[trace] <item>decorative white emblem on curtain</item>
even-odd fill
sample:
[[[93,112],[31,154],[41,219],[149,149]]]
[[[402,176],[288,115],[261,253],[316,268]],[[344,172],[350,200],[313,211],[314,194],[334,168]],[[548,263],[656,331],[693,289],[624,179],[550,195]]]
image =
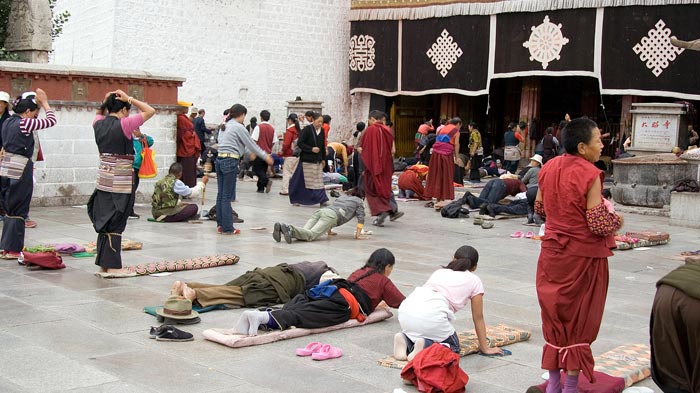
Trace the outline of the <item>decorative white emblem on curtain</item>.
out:
[[[561,29],[563,24],[556,24],[551,23],[549,17],[546,15],[541,25],[531,27],[531,34],[528,41],[524,42],[523,47],[529,48],[530,56],[530,61],[537,61],[541,63],[543,69],[547,69],[549,62],[560,59],[561,48],[569,42],[569,39],[564,37]]]
[[[369,35],[355,35],[351,37],[349,53],[349,66],[352,71],[357,71],[361,72],[366,71],[371,71],[375,66],[375,39]]]
[[[655,29],[649,30],[648,35],[642,38],[632,49],[639,57],[642,62],[646,62],[646,65],[657,78],[685,49],[671,45],[671,29],[665,28],[666,24],[661,18],[655,25]]]
[[[439,71],[443,78],[446,76],[463,52],[448,31],[445,28],[433,44],[426,54],[435,66],[437,71]]]

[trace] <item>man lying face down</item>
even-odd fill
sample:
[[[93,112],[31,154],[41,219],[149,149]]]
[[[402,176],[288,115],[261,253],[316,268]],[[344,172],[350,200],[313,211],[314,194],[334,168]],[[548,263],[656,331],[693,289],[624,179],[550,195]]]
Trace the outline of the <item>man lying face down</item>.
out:
[[[183,296],[202,307],[223,304],[232,308],[247,307],[260,307],[286,303],[292,298],[319,283],[321,276],[329,271],[337,275],[337,271],[321,261],[317,262],[304,262],[293,264],[284,263],[264,268],[256,268],[224,284],[209,284],[193,282],[185,283],[181,281],[174,281],[171,290],[171,295],[178,296]]]

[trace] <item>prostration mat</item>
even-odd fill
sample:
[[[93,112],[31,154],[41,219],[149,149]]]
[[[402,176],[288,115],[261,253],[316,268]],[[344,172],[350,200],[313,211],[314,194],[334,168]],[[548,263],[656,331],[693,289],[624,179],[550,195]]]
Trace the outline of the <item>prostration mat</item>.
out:
[[[616,240],[617,250],[627,250],[642,247],[651,247],[656,246],[663,245],[667,244],[670,240],[665,240],[653,241],[641,239],[634,243],[622,242]]]
[[[526,341],[531,337],[531,332],[502,324],[494,326],[487,326],[486,331],[488,344],[493,347],[499,347],[508,345],[519,342]],[[472,330],[464,332],[458,333],[460,344],[460,356],[466,356],[478,352],[478,339],[475,330]],[[378,360],[378,364],[382,366],[391,368],[402,369],[409,362],[397,360],[392,356]]]
[[[632,344],[618,347],[594,358],[595,364],[594,373],[596,380],[595,384],[589,383],[587,379],[582,376],[579,378],[578,389],[579,393],[621,393],[623,389],[643,380],[650,376],[650,347],[646,344]],[[546,391],[547,382],[537,386],[533,386],[528,389],[526,393],[542,393]]]
[[[122,244],[122,251],[137,250],[141,250],[143,247],[143,243],[139,242],[132,241],[127,239],[122,239],[121,246]],[[95,254],[97,246],[95,242],[89,242],[85,247],[85,252]]]
[[[489,215],[484,215],[478,214],[474,217],[479,218],[480,218],[484,220],[498,220],[507,219],[520,218],[527,217],[527,215],[519,215],[507,214],[503,213],[505,214],[498,214],[494,217],[493,217]]]
[[[208,340],[234,348],[267,344],[278,341],[342,329],[358,327],[373,323],[379,322],[394,316],[390,310],[383,308],[378,308],[369,315],[365,321],[361,323],[354,319],[344,322],[344,323],[323,328],[312,329],[298,328],[293,328],[281,331],[277,330],[260,334],[256,336],[250,336],[237,333],[232,329],[208,329],[203,332],[204,337]]]
[[[127,266],[123,268],[138,275],[147,275],[156,273],[189,270],[195,270],[223,266],[236,264],[239,260],[239,256],[231,254],[226,254],[222,255],[207,256],[176,260],[170,260]]]

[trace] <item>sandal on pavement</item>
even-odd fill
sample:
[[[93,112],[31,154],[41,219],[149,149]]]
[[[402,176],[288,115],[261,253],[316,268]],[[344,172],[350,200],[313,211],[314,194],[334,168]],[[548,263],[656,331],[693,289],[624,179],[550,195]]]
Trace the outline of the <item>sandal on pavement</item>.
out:
[[[21,253],[17,252],[7,252],[3,251],[1,255],[0,253],[0,259],[10,260],[14,260],[18,259],[21,255]]]
[[[529,231],[525,233],[524,237],[529,239],[533,238],[534,234],[534,232],[530,231]]]
[[[482,229],[490,229],[494,227],[494,223],[490,221],[484,221],[481,225]]]
[[[156,337],[156,341],[169,341],[174,342],[183,341],[193,341],[194,339],[192,334],[178,329],[173,326],[167,326],[166,330],[161,334]]]
[[[311,355],[312,359],[320,361],[329,359],[338,358],[342,356],[342,349],[326,344],[317,352]]]
[[[318,352],[322,349],[324,345],[322,343],[318,342],[311,342],[304,348],[297,348],[295,352],[297,356],[301,356],[302,357],[306,356],[310,356]]]
[[[512,238],[522,238],[526,235],[521,231],[516,231],[509,236]]]

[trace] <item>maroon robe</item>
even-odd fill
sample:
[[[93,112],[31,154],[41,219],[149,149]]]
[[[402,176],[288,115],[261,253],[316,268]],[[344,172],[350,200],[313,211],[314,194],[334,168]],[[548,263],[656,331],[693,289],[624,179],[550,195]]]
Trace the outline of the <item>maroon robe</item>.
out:
[[[536,286],[541,312],[543,334],[545,341],[542,358],[542,368],[549,370],[581,370],[590,382],[594,382],[593,368],[594,362],[590,345],[597,337],[601,322],[607,293],[608,279],[608,264],[607,257],[612,255],[611,249],[615,247],[614,236],[598,236],[589,231],[586,220],[586,195],[595,180],[602,179],[603,174],[591,163],[580,157],[566,154],[552,159],[539,173],[539,185],[546,215],[546,231],[542,239],[542,247],[536,274]]]
[[[393,209],[390,203],[392,192],[393,159],[391,151],[393,143],[393,136],[391,130],[387,127],[379,122],[375,122],[366,129],[362,137],[362,149],[361,158],[364,165],[364,186],[365,196],[369,206],[372,216],[376,216],[384,212],[391,212]]]

